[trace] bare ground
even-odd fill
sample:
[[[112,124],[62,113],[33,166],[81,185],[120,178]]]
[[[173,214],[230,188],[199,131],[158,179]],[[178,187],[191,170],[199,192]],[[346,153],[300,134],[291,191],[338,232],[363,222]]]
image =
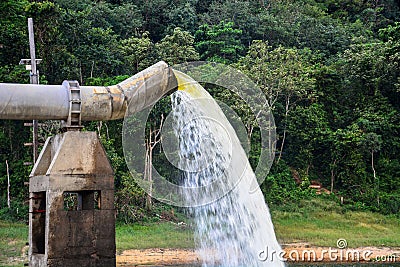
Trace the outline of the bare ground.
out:
[[[295,243],[283,245],[283,249],[285,253],[283,257],[290,262],[366,262],[373,261],[383,263],[400,263],[400,247],[395,248],[385,247],[371,247],[349,248],[342,249],[325,247],[316,247],[310,246],[306,243]],[[123,267],[130,266],[177,266],[188,265],[201,266],[201,260],[194,250],[188,249],[159,249],[155,248],[151,249],[136,250],[138,249],[126,250],[116,256],[117,266]],[[8,264],[14,263],[22,263],[27,262],[27,246],[22,249],[22,253],[21,257],[16,257],[8,259]],[[268,255],[271,256],[271,250]],[[275,253],[274,257],[278,257]],[[265,254],[260,256],[265,257]]]
[[[347,248],[343,249],[323,247],[313,247],[303,243],[299,244],[292,244],[284,245],[283,249],[285,253],[283,256],[289,262],[366,262],[372,261],[381,262],[396,262],[400,263],[400,248],[378,247]],[[161,266],[192,265],[201,265],[201,260],[194,250],[186,249],[147,249],[143,250],[128,250],[124,251],[119,255],[117,255],[117,266]],[[274,257],[278,257],[275,253]]]

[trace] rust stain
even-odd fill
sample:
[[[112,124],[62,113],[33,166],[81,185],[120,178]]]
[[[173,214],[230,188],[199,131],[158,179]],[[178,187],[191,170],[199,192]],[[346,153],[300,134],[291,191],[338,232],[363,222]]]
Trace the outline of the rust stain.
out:
[[[128,79],[121,83],[120,85],[125,89],[126,85],[129,87],[138,83],[141,82],[143,83],[146,80],[150,78],[158,73],[158,70],[157,72],[149,73],[144,74],[139,77],[136,78],[131,80]],[[123,84],[124,86],[121,85]]]
[[[108,93],[106,89],[102,87],[98,88],[93,88],[93,94],[106,94]]]

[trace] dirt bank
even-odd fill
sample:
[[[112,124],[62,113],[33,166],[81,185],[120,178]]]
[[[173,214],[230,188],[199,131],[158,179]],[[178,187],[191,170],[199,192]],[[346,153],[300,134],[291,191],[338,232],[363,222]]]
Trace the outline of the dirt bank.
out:
[[[126,250],[121,254],[117,256],[117,266],[125,266],[156,265],[160,266],[165,265],[169,265],[200,264],[200,260],[194,250],[184,249],[151,249],[139,250],[133,249],[135,250]]]

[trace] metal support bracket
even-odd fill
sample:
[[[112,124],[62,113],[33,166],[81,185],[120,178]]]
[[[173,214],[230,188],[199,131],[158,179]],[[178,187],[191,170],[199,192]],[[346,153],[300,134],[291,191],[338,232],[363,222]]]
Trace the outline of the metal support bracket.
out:
[[[66,131],[78,131],[82,129],[83,127],[81,124],[81,111],[82,105],[81,96],[81,92],[78,81],[65,81],[63,85],[68,87],[69,101],[69,113],[68,118],[66,122],[64,121],[62,125],[62,129]]]

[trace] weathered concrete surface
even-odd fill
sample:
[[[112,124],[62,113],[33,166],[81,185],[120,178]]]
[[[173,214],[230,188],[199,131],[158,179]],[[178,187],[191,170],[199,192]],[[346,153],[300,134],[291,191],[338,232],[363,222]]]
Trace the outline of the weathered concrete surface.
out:
[[[114,185],[113,172],[104,150],[95,132],[67,132],[48,139],[31,173],[30,184],[29,249],[29,266],[115,266],[115,222],[114,199]]]

